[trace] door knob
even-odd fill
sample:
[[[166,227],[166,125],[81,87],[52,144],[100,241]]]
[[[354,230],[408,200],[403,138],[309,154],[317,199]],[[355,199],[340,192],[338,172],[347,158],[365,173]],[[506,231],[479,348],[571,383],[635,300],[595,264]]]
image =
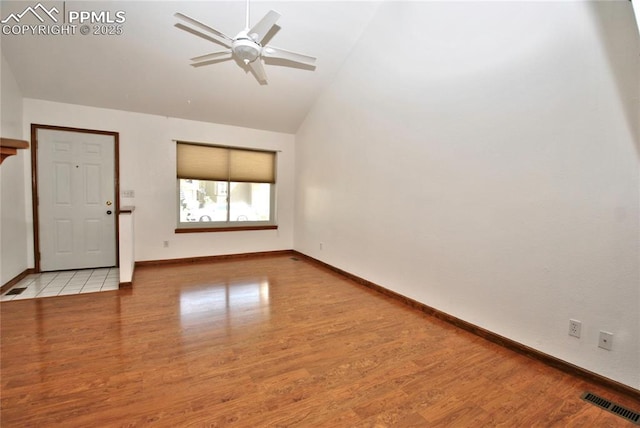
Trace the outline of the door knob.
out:
[[[109,210],[105,212],[109,215],[113,214],[112,213],[112,212],[113,211]]]

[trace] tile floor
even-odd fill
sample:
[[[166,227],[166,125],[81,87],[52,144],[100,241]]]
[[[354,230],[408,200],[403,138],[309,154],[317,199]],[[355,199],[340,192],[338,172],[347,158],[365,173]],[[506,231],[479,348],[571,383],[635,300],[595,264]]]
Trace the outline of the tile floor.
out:
[[[0,301],[5,301],[36,298],[114,290],[119,289],[119,272],[118,268],[102,268],[98,269],[88,269],[73,271],[50,272],[29,275],[16,284],[0,296]],[[22,293],[13,295],[7,293],[18,288],[26,288]]]

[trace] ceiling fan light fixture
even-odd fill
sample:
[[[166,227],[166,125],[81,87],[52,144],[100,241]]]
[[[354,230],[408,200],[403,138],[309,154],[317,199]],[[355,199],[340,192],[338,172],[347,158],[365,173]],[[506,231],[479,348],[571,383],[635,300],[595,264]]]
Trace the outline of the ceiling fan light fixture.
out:
[[[261,47],[251,40],[245,39],[238,39],[233,42],[232,50],[235,56],[246,64],[255,61],[260,55],[261,51]]]
[[[261,58],[263,57],[279,59],[308,66],[315,68],[316,57],[300,54],[271,46],[261,46],[281,15],[272,9],[258,21],[253,27],[249,27],[249,0],[247,0],[246,27],[233,38],[195,19],[178,12],[174,15],[196,28],[176,23],[176,27],[195,35],[216,43],[221,44],[230,49],[199,56],[192,58],[192,67],[198,67],[232,59],[244,64],[245,71],[249,67],[258,81],[262,84],[267,84],[267,78]]]

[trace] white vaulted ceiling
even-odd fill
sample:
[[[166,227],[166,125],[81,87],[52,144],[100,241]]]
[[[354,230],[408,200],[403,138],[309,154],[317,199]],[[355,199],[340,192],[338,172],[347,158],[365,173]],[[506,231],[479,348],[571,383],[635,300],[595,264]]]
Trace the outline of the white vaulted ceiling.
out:
[[[189,119],[290,133],[295,133],[320,91],[333,77],[377,9],[379,2],[349,1],[251,1],[251,25],[272,9],[283,14],[268,41],[271,45],[317,57],[317,68],[313,70],[267,64],[268,85],[260,85],[251,73],[244,70],[233,60],[198,68],[190,67],[190,58],[224,49],[218,45],[174,27],[179,21],[173,14],[180,11],[232,36],[245,27],[245,1],[97,1],[83,2],[41,1],[46,6],[68,11],[124,11],[126,16],[121,35],[81,35],[77,29],[75,35],[2,35],[1,48],[24,97]],[[2,19],[36,5],[38,1],[1,1],[0,12]]]

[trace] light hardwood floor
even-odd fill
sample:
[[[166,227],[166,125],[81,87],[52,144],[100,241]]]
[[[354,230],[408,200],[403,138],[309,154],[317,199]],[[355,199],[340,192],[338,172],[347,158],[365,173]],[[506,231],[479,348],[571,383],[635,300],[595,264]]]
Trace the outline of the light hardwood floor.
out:
[[[283,255],[183,265],[141,267],[137,270],[133,289],[1,303],[1,427],[221,426],[378,427],[513,427],[550,426],[601,427],[634,425],[581,400],[579,395],[587,389],[626,406],[637,407],[633,399],[571,376],[461,330],[364,287],[316,264]]]

